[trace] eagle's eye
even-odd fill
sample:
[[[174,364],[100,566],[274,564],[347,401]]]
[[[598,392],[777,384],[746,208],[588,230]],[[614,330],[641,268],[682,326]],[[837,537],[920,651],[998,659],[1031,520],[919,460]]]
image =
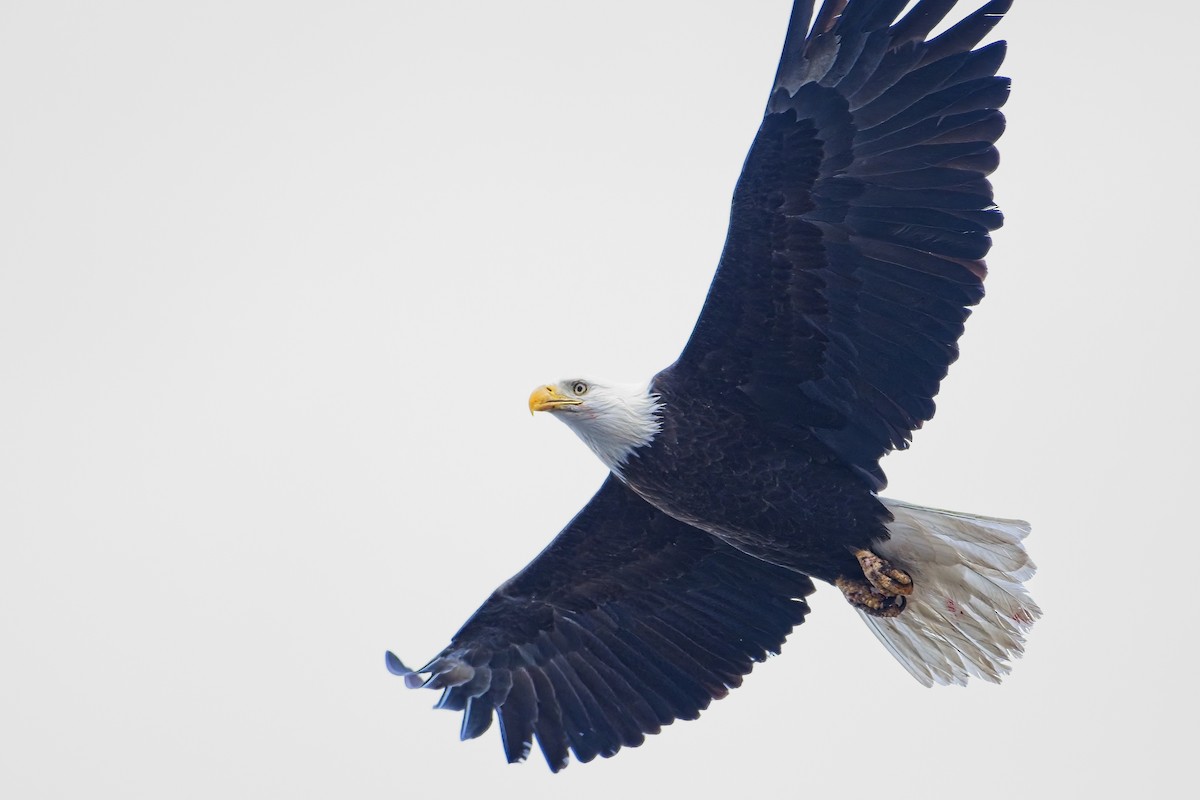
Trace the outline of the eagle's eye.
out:
[[[573,384],[572,389],[573,393],[577,396],[583,396],[588,390],[588,385],[582,381],[578,381]]]

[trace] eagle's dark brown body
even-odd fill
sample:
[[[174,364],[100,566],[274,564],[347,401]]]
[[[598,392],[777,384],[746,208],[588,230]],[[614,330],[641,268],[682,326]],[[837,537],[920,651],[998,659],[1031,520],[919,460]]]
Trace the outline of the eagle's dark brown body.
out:
[[[660,510],[685,523],[715,535],[745,553],[832,583],[836,578],[862,573],[851,549],[869,548],[874,541],[887,537],[885,522],[890,516],[863,479],[806,429],[781,428],[737,390],[723,394],[695,394],[689,386],[677,389],[668,370],[650,386],[662,403],[662,429],[650,446],[637,450],[623,469],[623,477],[630,488]]]

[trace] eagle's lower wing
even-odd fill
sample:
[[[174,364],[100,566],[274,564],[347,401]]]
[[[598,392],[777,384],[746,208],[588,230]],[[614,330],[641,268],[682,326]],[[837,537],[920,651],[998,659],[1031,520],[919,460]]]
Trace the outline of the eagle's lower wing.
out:
[[[461,735],[463,739],[482,735],[497,713],[507,760],[524,760],[535,736],[552,770],[566,766],[569,748],[581,762],[614,754],[623,746],[634,747],[674,719],[690,719],[741,682],[753,664],[778,651],[787,635],[809,610],[804,598],[815,589],[809,578],[747,556],[707,534],[657,511],[611,475],[596,495],[536,559],[493,593],[430,664],[412,671],[388,652],[388,669],[405,676],[409,686],[444,690],[437,707],[464,711]]]
[[[730,393],[753,404],[777,427],[807,428],[878,490],[885,482],[877,460],[891,449],[907,447],[912,431],[934,415],[933,399],[951,363],[970,307],[981,299],[990,231],[1002,223],[985,176],[995,168],[1008,81],[995,75],[1005,54],[1002,42],[971,50],[1009,7],[1010,0],[990,2],[935,39],[925,37],[954,4],[954,0],[921,0],[903,19],[893,22],[907,0],[828,0],[809,31],[812,0],[797,0],[774,90],[735,191],[726,243],[711,289],[687,347],[662,377],[698,392]]]

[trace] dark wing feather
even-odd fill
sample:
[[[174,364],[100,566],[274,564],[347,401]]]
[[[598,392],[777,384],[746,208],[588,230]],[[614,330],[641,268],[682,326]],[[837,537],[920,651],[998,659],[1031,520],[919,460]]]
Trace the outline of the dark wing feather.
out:
[[[427,666],[412,671],[388,652],[388,669],[405,676],[408,686],[443,690],[438,707],[463,711],[462,738],[482,735],[498,715],[505,754],[510,762],[525,759],[535,736],[552,770],[566,766],[569,750],[582,762],[636,745],[675,719],[693,719],[715,698],[723,697],[758,662],[778,650],[793,627],[802,622],[809,608],[803,599],[815,588],[807,577],[747,556],[713,537],[660,513],[611,476],[593,499],[533,562],[495,592]]]
[[[1008,81],[995,75],[1005,54],[1003,42],[972,50],[1008,8],[1010,0],[990,2],[931,41],[924,38],[954,5],[953,0],[923,0],[897,22],[904,0],[827,0],[811,27],[812,2],[796,1],[773,93],[735,191],[727,240],[714,281],[688,345],[663,377],[699,392],[742,391],[777,425],[808,428],[877,491],[886,483],[877,461],[890,449],[907,447],[913,431],[934,415],[933,397],[953,360],[970,306],[980,301],[990,232],[1002,224],[986,175],[995,169]]]

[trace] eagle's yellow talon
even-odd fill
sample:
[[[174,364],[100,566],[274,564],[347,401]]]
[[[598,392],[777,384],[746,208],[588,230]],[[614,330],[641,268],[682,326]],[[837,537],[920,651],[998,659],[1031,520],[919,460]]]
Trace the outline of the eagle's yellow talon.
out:
[[[913,590],[913,582],[911,576],[906,572],[896,567],[885,559],[866,549],[860,549],[854,553],[860,564],[864,575],[871,585],[885,595],[892,596],[906,596],[911,594]]]

